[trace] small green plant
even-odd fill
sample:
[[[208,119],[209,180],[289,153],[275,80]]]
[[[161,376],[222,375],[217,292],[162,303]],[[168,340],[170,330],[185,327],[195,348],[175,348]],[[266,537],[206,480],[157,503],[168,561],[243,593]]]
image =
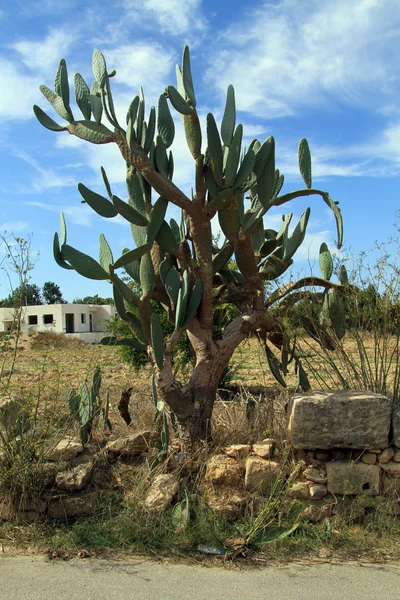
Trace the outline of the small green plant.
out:
[[[161,432],[161,441],[154,444],[158,451],[158,453],[156,457],[153,461],[151,465],[150,470],[152,470],[161,463],[166,460],[168,452],[169,444],[169,431],[167,413],[164,407],[162,414],[163,424],[163,428]]]
[[[109,418],[109,392],[106,393],[106,398],[104,407],[103,408],[100,396],[101,376],[100,366],[96,366],[94,372],[90,389],[88,387],[86,381],[82,382],[79,394],[72,390],[70,391],[68,403],[71,417],[77,422],[80,436],[83,445],[87,444],[91,437],[93,426],[101,414],[104,428],[108,427],[111,431],[111,424]]]

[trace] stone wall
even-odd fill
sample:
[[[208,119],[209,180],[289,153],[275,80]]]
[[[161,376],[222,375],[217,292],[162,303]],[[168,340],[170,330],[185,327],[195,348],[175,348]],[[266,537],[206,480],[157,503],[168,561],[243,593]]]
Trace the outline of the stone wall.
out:
[[[400,406],[394,406],[389,398],[375,393],[346,391],[322,392],[318,391],[302,394],[295,394],[288,406],[288,436],[297,460],[302,460],[305,465],[300,482],[291,490],[294,498],[297,492],[300,496],[318,499],[336,496],[352,496],[359,495],[378,496],[390,492],[397,494],[400,490]]]
[[[213,454],[184,467],[204,474],[201,486],[209,506],[214,512],[227,519],[236,519],[246,513],[257,514],[271,496],[280,497],[282,511],[288,510],[294,501],[302,501],[307,518],[317,521],[331,515],[343,501],[349,502],[361,495],[368,504],[379,502],[389,495],[393,500],[394,514],[400,514],[400,409],[385,396],[369,393],[336,391],[295,394],[288,406],[288,439],[277,442],[270,437],[253,444],[235,444],[217,449]],[[150,463],[156,450],[154,446],[159,437],[156,433],[149,431],[116,438],[96,438],[85,448],[73,437],[42,439],[39,445],[38,455],[47,457],[42,467],[49,472],[49,480],[41,498],[31,502],[11,501],[6,492],[0,491],[0,520],[16,519],[29,521],[39,517],[65,520],[94,513],[98,504],[99,492],[103,487],[118,486],[112,471],[115,461],[136,458],[140,461]],[[163,511],[178,497],[182,470],[179,440],[172,440],[167,460],[163,464],[163,474],[149,472],[148,488],[143,497],[143,506],[150,511]],[[14,404],[0,409],[0,423],[13,418]]]

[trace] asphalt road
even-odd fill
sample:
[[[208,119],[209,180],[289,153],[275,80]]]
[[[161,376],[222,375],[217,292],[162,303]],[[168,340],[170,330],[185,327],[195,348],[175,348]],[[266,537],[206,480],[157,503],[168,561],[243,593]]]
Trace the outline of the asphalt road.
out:
[[[264,567],[259,569],[241,570],[185,565],[170,565],[144,561],[116,562],[88,559],[75,560],[67,562],[21,556],[23,557],[0,557],[0,600],[9,600],[205,600],[382,600],[395,600],[400,597],[400,566],[365,566],[334,564],[309,565],[305,564],[280,567]]]

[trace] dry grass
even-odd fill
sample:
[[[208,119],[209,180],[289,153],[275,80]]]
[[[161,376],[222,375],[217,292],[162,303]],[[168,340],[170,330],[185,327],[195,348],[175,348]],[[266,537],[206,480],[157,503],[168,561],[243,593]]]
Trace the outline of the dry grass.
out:
[[[55,335],[42,334],[30,337],[22,335],[16,359],[16,368],[11,380],[9,393],[20,395],[34,402],[39,401],[39,412],[54,413],[59,419],[68,415],[67,399],[70,388],[79,388],[81,382],[86,379],[90,381],[95,366],[100,365],[102,376],[102,396],[109,390],[112,407],[111,420],[117,427],[115,434],[153,426],[153,407],[150,368],[144,368],[138,371],[121,361],[118,348],[84,344],[76,339]],[[272,435],[279,439],[285,436],[284,404],[297,385],[293,364],[289,366],[287,378],[288,390],[282,389],[271,374],[264,352],[255,338],[244,341],[236,351],[231,362],[233,373],[232,385],[234,393],[221,390],[219,399],[216,404],[213,419],[213,430],[218,444],[251,441]],[[307,356],[303,361],[307,369],[312,387],[316,390],[325,387],[343,388],[338,372],[344,378],[350,363],[360,370],[360,359],[355,338],[347,334],[342,347],[330,354],[331,362],[314,341],[305,337],[300,341],[301,347]],[[122,390],[132,388],[130,406],[132,425],[129,429],[122,421],[116,409]],[[373,336],[365,336],[364,345],[372,360],[375,350]],[[7,373],[7,355],[4,369]],[[388,377],[394,377],[394,373],[389,373]],[[0,352],[0,362],[4,358]]]

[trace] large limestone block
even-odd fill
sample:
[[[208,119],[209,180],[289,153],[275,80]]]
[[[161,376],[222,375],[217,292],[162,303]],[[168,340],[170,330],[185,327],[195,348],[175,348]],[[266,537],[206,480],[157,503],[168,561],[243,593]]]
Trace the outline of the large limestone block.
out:
[[[392,410],[392,401],[387,397],[377,393],[340,390],[341,391],[314,391],[301,394],[295,394],[289,405],[289,414],[288,433],[294,448],[299,449],[321,449],[344,448],[360,449],[371,448],[384,448],[388,447]]]
[[[380,490],[380,470],[378,465],[370,465],[362,463],[353,463],[345,461],[334,462],[326,463],[327,477],[327,487],[329,492],[334,494],[349,495],[359,494],[372,495],[378,495]]]

